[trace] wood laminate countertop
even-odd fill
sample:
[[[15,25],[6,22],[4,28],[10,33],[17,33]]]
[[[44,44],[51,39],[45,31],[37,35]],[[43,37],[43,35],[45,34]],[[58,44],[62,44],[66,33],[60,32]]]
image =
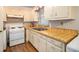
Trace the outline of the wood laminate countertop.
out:
[[[55,39],[62,42],[66,44],[70,42],[72,40],[78,35],[78,31],[70,29],[57,28],[51,28],[47,27],[48,30],[45,30],[41,31],[35,30],[30,27],[27,29],[30,29],[41,34],[53,39]],[[37,28],[39,27],[34,27]]]
[[[50,29],[49,27],[49,29],[44,31],[41,31],[39,32],[49,37],[57,40],[62,42],[66,44],[68,43],[75,38],[78,34],[78,32],[74,30],[66,29],[54,28]]]

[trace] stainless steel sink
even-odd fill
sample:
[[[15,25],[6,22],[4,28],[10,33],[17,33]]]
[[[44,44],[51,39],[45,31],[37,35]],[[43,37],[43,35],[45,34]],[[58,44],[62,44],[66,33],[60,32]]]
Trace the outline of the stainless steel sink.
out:
[[[32,28],[35,30],[42,31],[47,30],[47,28]]]

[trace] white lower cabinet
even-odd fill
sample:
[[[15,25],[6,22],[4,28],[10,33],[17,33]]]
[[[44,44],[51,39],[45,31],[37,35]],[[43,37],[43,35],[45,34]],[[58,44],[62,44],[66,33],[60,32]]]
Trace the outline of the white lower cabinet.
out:
[[[0,32],[0,52],[4,51],[3,50],[3,41],[2,36],[3,38],[3,34],[4,33]]]
[[[30,43],[32,43],[32,39],[30,38],[31,36],[30,34],[29,39]]]
[[[26,30],[26,42],[30,41],[33,45],[33,42],[31,30],[27,29]]]
[[[31,38],[29,37],[30,33],[28,29],[26,29],[26,42],[29,42],[27,41]]]
[[[46,40],[41,37],[40,37],[38,33],[33,33],[33,36],[34,44],[33,44],[37,50],[41,52],[45,52],[46,50]]]
[[[31,39],[29,40],[34,47],[40,52],[64,52],[65,50],[65,44],[62,42],[58,41],[54,39],[52,39],[48,37],[38,33],[34,31],[30,30],[29,32],[30,32],[29,38]]]
[[[44,38],[43,40],[41,36],[40,40],[39,51],[40,52],[46,52],[46,40]]]
[[[61,52],[62,50],[62,49],[49,42],[47,42],[47,52]]]
[[[36,37],[35,33],[33,36],[34,44],[33,44],[38,51],[39,49],[39,42],[40,44],[39,39],[37,35]]]
[[[30,44],[34,44],[33,36],[31,31],[28,32],[30,32],[29,37],[29,41],[32,43]]]

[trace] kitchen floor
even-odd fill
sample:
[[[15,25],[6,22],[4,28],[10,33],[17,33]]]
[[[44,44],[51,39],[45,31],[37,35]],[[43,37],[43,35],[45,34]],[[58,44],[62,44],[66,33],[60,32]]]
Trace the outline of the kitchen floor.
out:
[[[6,51],[4,52],[37,52],[37,50],[32,46],[30,42],[26,42],[28,43],[21,44],[11,47],[7,47]]]

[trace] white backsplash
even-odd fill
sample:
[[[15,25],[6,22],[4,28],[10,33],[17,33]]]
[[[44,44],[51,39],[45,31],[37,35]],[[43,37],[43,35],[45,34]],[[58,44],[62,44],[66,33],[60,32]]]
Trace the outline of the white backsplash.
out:
[[[72,29],[79,30],[79,20],[74,20],[76,21],[73,21],[63,24],[63,27],[66,28]]]
[[[77,18],[76,20],[70,21],[50,21],[49,23],[49,27],[54,27],[65,28],[77,30],[79,30],[79,20]],[[63,22],[63,24],[60,23]]]

